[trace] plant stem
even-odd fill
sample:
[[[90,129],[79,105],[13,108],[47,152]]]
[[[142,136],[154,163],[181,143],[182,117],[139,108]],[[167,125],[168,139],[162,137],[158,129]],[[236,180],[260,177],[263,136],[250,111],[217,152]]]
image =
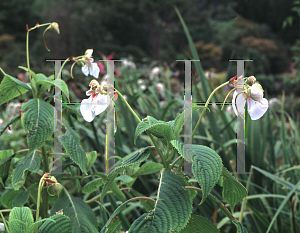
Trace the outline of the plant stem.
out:
[[[6,229],[7,233],[10,233],[9,229],[6,223],[6,221],[2,213],[2,210],[0,210],[1,217],[3,221],[4,227],[5,225],[5,231]]]
[[[169,171],[170,171],[170,169],[169,164],[167,164],[164,156],[159,148],[152,135],[146,131],[146,132],[152,141],[160,157],[165,168]],[[141,122],[140,118],[137,115],[126,100],[120,92],[116,89],[115,90],[117,93],[121,98],[132,113],[139,123]]]
[[[38,223],[40,210],[41,196],[43,185],[44,177],[41,177],[39,184],[38,191],[37,205],[36,216],[36,223],[37,221]],[[38,224],[35,229],[35,232],[37,232],[38,228]]]
[[[34,89],[31,77],[30,67],[29,56],[29,34],[30,30],[27,31],[26,42],[26,49],[27,63],[28,73],[31,86],[32,90],[33,98],[36,98],[36,94]]]
[[[191,143],[194,136],[198,127],[200,124],[202,118],[206,110],[206,108],[204,108],[195,127],[193,131],[192,135],[190,139],[189,144]],[[229,81],[228,81],[224,83],[219,86],[211,93],[206,102],[205,107],[207,107],[209,103],[210,100],[216,91],[221,88],[229,84]]]
[[[42,146],[42,150],[43,166],[43,171],[44,175],[45,173],[49,173],[49,166],[48,159],[46,151],[45,145]]]
[[[85,203],[89,204],[95,201],[95,200],[100,198],[101,196],[101,194],[95,196],[89,200],[85,201]],[[119,189],[122,191],[123,190],[129,190],[132,188],[127,187]],[[105,193],[107,194],[112,194],[113,192],[112,191],[108,191],[108,192]]]
[[[178,157],[177,157],[175,161],[170,165],[171,169],[173,168],[180,158],[183,158],[180,156]]]
[[[43,186],[41,191],[43,202],[42,200],[40,211],[42,219],[48,217],[48,193],[44,191],[45,192],[42,192],[43,188]],[[45,145],[43,145],[42,148],[42,152],[43,162],[42,160],[43,166],[43,172],[44,174],[49,173],[49,166],[48,157],[46,151]]]

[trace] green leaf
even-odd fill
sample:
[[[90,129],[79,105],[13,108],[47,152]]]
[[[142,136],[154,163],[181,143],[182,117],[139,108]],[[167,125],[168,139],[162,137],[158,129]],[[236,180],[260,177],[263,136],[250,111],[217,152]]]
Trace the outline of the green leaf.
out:
[[[235,220],[232,221],[235,226],[237,227],[238,233],[248,233],[247,229],[244,227],[242,223]]]
[[[24,190],[17,190],[19,191],[11,190],[5,190],[1,197],[1,205],[8,209],[12,209],[14,206],[14,201],[16,197],[24,192]]]
[[[126,197],[124,193],[123,193],[115,182],[112,182],[110,186],[111,191],[123,202],[127,201],[126,200]]]
[[[146,131],[147,131],[155,136],[159,138],[165,139],[167,142],[173,139],[175,139],[175,136],[172,128],[170,124],[166,122],[162,121],[159,121],[152,117],[148,116],[147,118],[147,122],[145,122],[143,121],[138,124],[135,132],[134,143],[136,143],[136,140],[139,135]]]
[[[9,170],[11,162],[12,159],[15,155],[13,151],[14,150],[2,150],[4,151],[0,151],[0,183],[4,186],[2,187],[6,186],[3,184],[5,183],[7,179],[9,174]]]
[[[32,213],[29,207],[14,207],[10,213],[9,216],[9,222],[8,224],[10,233],[25,233],[27,230],[33,223],[34,222]]]
[[[69,92],[67,84],[63,81],[65,80],[57,79],[56,79],[52,81],[44,80],[40,80],[35,84],[39,85],[43,85],[45,89],[47,86],[47,90],[50,86],[54,85],[62,91],[68,99],[70,102],[69,96]]]
[[[192,162],[192,159],[189,158],[192,156],[186,156],[185,158],[184,149],[184,143],[180,142],[176,140],[173,140],[169,142],[172,144],[172,145],[178,152],[181,156],[189,162]]]
[[[192,186],[193,188],[193,184],[190,182],[189,181],[189,177],[188,177],[181,173],[177,174],[179,176],[182,178],[183,178],[184,182],[185,182],[185,186]],[[191,189],[186,189],[189,191],[191,198],[192,201],[197,195],[198,194],[197,190]]]
[[[87,169],[85,170],[89,171],[91,167],[95,162],[97,158],[97,152],[95,151],[90,152],[87,156]]]
[[[77,133],[70,127],[64,124],[66,131],[67,132],[63,135],[59,136],[59,137],[61,141],[62,145],[66,151],[66,152],[70,157],[80,168],[83,173],[87,174],[87,170],[86,169],[88,161],[85,152],[82,147],[80,143],[80,139]]]
[[[102,178],[98,178],[96,179],[95,179],[87,183],[82,189],[82,193],[89,194],[87,193],[91,193],[97,191],[99,187],[103,185],[105,182]]]
[[[97,226],[98,226],[96,217],[94,213],[90,207],[83,201],[79,198],[75,197],[71,195],[65,189],[65,195],[61,198],[56,201],[52,207],[51,211],[51,215],[54,215],[56,211],[57,212],[62,209],[64,214],[70,218],[70,223],[71,231],[69,232],[76,233],[98,233]]]
[[[40,228],[38,232],[39,233],[58,233],[56,232],[63,233],[67,233],[71,232],[70,222],[70,218],[68,216],[61,214],[56,214],[52,216],[49,218],[55,221],[47,220]]]
[[[117,181],[121,181],[122,184],[126,184],[131,182],[135,179],[127,175],[122,175],[116,178],[115,179],[116,183]]]
[[[41,163],[39,156],[37,155],[37,151],[33,151],[24,157],[18,164],[14,170],[12,176],[12,186],[15,190],[19,190],[20,187],[24,184],[28,171],[33,172],[35,172],[39,170],[40,166],[40,161]]]
[[[101,195],[100,202],[102,203],[107,191],[111,188],[110,187],[114,181],[115,178],[120,174],[117,174],[126,168],[131,166],[142,162],[146,160],[150,155],[150,150],[154,147],[150,146],[152,147],[147,147],[131,156],[127,158],[121,163],[117,166],[110,173],[107,177],[105,184],[102,190]]]
[[[192,214],[192,215],[188,223],[184,229],[179,232],[182,233],[196,233],[194,232],[201,233],[220,233],[219,229],[209,220],[203,216],[197,215]]]
[[[160,172],[163,167],[163,165],[161,164],[150,161],[151,162],[147,162],[141,166],[139,170],[134,174],[134,178],[135,177],[142,175],[146,175],[151,174],[158,172]]]
[[[184,189],[185,182],[182,178],[163,169],[161,172],[161,178],[158,191],[156,204],[154,209],[148,213],[144,214],[134,221],[129,230],[129,232],[149,233],[174,232],[178,232],[185,227],[189,220],[191,215],[192,209],[192,202],[188,190]]]
[[[30,192],[31,191],[27,190],[25,191],[24,191],[17,196],[13,201],[12,205],[14,206],[12,207],[17,207],[21,206],[25,204],[29,198]]]
[[[184,124],[184,118],[186,118],[190,117],[191,113],[191,111],[190,109],[186,109],[188,110],[184,111],[177,116],[174,121],[173,125],[173,129],[175,134],[175,138],[177,139],[181,131]],[[210,109],[204,106],[200,106],[196,105],[194,106],[192,106],[192,111],[203,108],[207,108],[208,110]]]
[[[230,206],[232,212],[234,210],[234,206],[239,202],[243,200],[243,198],[247,195],[247,191],[246,189],[241,183],[237,181],[233,175],[231,175],[225,167],[222,168],[223,184],[222,197],[227,201]]]
[[[192,168],[192,172],[195,177],[200,185],[202,189],[203,194],[202,199],[200,204],[202,204],[215,185],[218,181],[221,174],[223,165],[222,166],[222,161],[220,157],[215,151],[208,147],[201,145],[192,145],[192,157],[193,161]]]
[[[13,99],[25,93],[29,90],[31,90],[30,84],[26,84],[15,78],[11,76],[6,74],[0,85],[0,105],[1,105],[12,99]]]
[[[0,127],[0,136],[2,135],[8,126],[12,124],[20,118],[19,114],[18,116],[16,116],[11,119],[7,122],[2,124]]]
[[[73,116],[76,120],[77,118],[77,120],[81,118],[81,116],[78,110],[73,106],[68,105],[64,104],[62,106],[62,114],[65,119],[67,119],[68,116]]]
[[[49,137],[51,137],[54,131],[54,107],[48,103],[40,99],[32,99],[27,102],[22,104],[21,110],[22,112],[21,120],[23,127],[28,133],[27,138],[28,144],[30,150],[34,150],[40,148],[45,142]]]

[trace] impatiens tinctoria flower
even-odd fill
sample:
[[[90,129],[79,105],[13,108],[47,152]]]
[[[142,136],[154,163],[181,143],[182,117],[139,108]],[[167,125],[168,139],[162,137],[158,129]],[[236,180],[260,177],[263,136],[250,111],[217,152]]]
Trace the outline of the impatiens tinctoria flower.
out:
[[[89,85],[90,87],[90,91],[89,89],[86,93],[87,96],[91,96],[87,99],[85,99],[81,102],[80,111],[83,117],[87,122],[92,122],[95,117],[107,109],[110,104],[110,96],[103,90],[101,85],[95,80],[92,80]]]
[[[252,120],[256,120],[260,118],[264,115],[268,108],[268,103],[267,99],[263,98],[263,89],[261,85],[257,83],[255,83],[256,80],[254,76],[250,76],[252,77],[246,78],[246,82],[243,85],[243,89],[239,91],[235,90],[233,94],[232,105],[234,111],[237,116],[239,115],[243,118],[245,106],[246,100],[247,102],[247,109],[250,116]]]
[[[97,63],[92,62],[94,61],[92,57],[93,49],[88,49],[87,51],[86,49],[85,55],[82,61],[86,64],[82,67],[82,70],[83,74],[87,76],[90,75],[98,79],[100,70],[97,64]]]

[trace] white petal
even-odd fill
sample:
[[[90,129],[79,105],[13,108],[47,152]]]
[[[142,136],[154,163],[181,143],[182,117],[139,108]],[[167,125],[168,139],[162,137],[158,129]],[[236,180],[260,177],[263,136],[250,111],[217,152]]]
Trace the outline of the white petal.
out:
[[[91,63],[91,67],[89,67],[89,71],[90,75],[98,79],[100,70],[97,64],[95,63]]]
[[[268,103],[267,99],[263,98],[260,102],[255,101],[252,99],[248,100],[248,112],[252,120],[256,120],[263,116],[267,110],[268,108]]]
[[[95,115],[99,115],[100,113],[104,112],[109,105],[110,101],[109,103],[109,96],[107,95],[103,95],[99,94],[94,100],[92,104],[93,104],[93,110],[91,111],[94,111]]]
[[[90,122],[95,118],[95,114],[92,110],[92,108],[91,97],[88,99],[86,99],[82,100],[80,107],[80,111],[82,116],[83,116],[84,120],[88,121],[86,122]]]
[[[235,115],[240,115],[237,113],[239,112],[241,116],[244,116],[244,112],[245,108],[244,110],[246,99],[245,101],[244,93],[238,94],[237,90],[236,92],[235,90],[233,94],[232,105]],[[237,110],[238,108],[238,111]]]
[[[87,76],[88,76],[89,72],[89,67],[86,65],[81,68],[84,75]]]

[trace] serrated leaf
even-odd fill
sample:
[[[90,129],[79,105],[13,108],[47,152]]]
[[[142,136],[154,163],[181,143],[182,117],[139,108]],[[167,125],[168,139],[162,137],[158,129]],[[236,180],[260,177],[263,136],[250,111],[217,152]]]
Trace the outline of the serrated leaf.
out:
[[[71,231],[70,223],[70,219],[68,216],[61,214],[56,214],[50,217],[50,218],[51,220],[49,220],[46,221],[40,228],[38,232],[39,233],[58,233],[56,232],[63,233],[70,233]],[[54,221],[50,221],[52,220],[54,220]]]
[[[14,199],[12,205],[14,206],[12,207],[17,207],[21,206],[25,204],[29,198],[30,192],[31,191],[27,190],[21,193]]]
[[[154,147],[150,146],[152,147],[147,147],[145,148],[141,151],[137,152],[133,155],[127,158],[121,163],[113,170],[110,173],[107,177],[105,184],[102,190],[101,195],[100,202],[102,203],[107,191],[109,190],[111,185],[114,181],[114,180],[118,175],[118,173],[125,169],[125,168],[142,162],[146,160],[150,155],[150,150]]]
[[[199,204],[202,204],[215,185],[218,181],[221,174],[223,165],[222,166],[222,161],[220,157],[215,151],[208,147],[201,145],[192,145],[192,151],[193,155],[192,157],[193,161],[192,168],[192,172],[195,177],[200,185],[203,193],[201,203]]]
[[[194,232],[201,233],[220,233],[219,229],[209,220],[203,216],[197,215],[192,214],[192,215],[188,223],[184,229],[179,232],[182,233],[196,233]]]
[[[20,118],[19,114],[18,116],[16,116],[11,119],[7,122],[2,124],[0,127],[0,136],[2,135],[8,126],[12,124]]]
[[[96,217],[94,213],[90,207],[82,200],[79,198],[75,197],[71,195],[65,190],[65,195],[61,198],[56,201],[52,207],[51,211],[51,215],[54,215],[56,211],[57,212],[62,209],[64,214],[70,218],[70,222],[71,232],[74,233],[98,233],[97,226],[98,226]]]
[[[242,223],[235,220],[232,221],[235,226],[237,227],[238,233],[248,233],[247,229],[244,227]]]
[[[222,168],[223,184],[222,197],[227,201],[230,206],[232,212],[234,210],[234,206],[239,202],[243,200],[243,198],[247,195],[247,191],[246,189],[241,183],[237,181],[233,175],[231,175],[225,167]]]
[[[103,184],[104,186],[105,181],[101,178],[96,178],[98,179],[95,179],[89,182],[82,188],[82,192],[86,194],[91,193],[98,190]]]
[[[116,183],[117,181],[121,181],[122,184],[126,184],[131,182],[135,179],[127,175],[122,175],[116,178],[115,179]]]
[[[172,145],[178,152],[181,156],[189,162],[192,162],[192,159],[189,159],[193,156],[192,155],[188,156],[185,156],[184,151],[184,143],[180,142],[176,140],[171,140],[170,142]]]
[[[0,183],[4,186],[2,187],[6,186],[3,184],[5,183],[7,179],[9,174],[9,170],[11,162],[12,159],[15,155],[13,151],[14,150],[2,150],[4,151],[0,151]]]
[[[0,85],[0,105],[1,105],[12,99],[24,94],[25,93],[29,90],[31,90],[30,84],[26,84],[15,78],[11,76],[6,74],[3,79]]]
[[[188,110],[184,111],[178,115],[175,119],[173,124],[173,128],[175,136],[175,139],[177,139],[183,127],[184,123],[184,118],[187,118],[191,116],[191,111],[190,109],[186,109]],[[192,106],[192,111],[194,111],[198,109],[207,108],[208,110],[210,109],[204,106],[202,106],[194,105],[196,106]]]
[[[172,128],[171,125],[166,122],[162,121],[159,121],[152,117],[148,116],[147,119],[149,121],[145,122],[143,121],[138,124],[136,129],[134,139],[134,143],[136,143],[136,140],[139,135],[146,131],[147,131],[152,134],[156,137],[166,140],[167,142],[171,140],[175,139],[175,136]]]
[[[8,190],[4,191],[4,192],[1,197],[1,205],[8,209],[12,209],[14,207],[13,203],[16,197],[24,192],[24,190],[17,190],[19,191],[11,190]]]
[[[35,84],[40,85],[42,85],[48,88],[53,85],[55,85],[55,87],[59,88],[65,95],[68,99],[70,102],[69,96],[69,92],[67,84],[63,81],[65,80],[58,79],[56,79],[52,81],[44,80],[40,80]]]
[[[22,112],[21,120],[23,128],[27,131],[28,135],[27,136],[28,145],[30,150],[34,150],[40,148],[45,142],[49,137],[51,137],[54,131],[54,107],[48,103],[40,99],[32,99],[27,102],[22,104],[21,110]]]
[[[141,166],[139,170],[134,174],[134,178],[135,177],[142,175],[146,175],[155,173],[161,171],[161,170],[163,167],[163,165],[161,164],[150,161],[151,162],[147,162]]]
[[[158,191],[156,204],[154,209],[148,213],[144,214],[134,221],[130,228],[128,232],[150,233],[173,232],[178,232],[185,227],[189,220],[191,215],[192,209],[192,202],[188,190],[184,189],[185,182],[182,178],[163,169],[161,172],[161,178]]]
[[[97,158],[97,152],[95,151],[90,152],[87,156],[87,169],[86,169],[88,172],[91,167],[95,162]]]
[[[10,233],[25,233],[33,223],[34,222],[32,213],[29,207],[14,207],[10,213],[9,216],[9,222],[8,224]]]
[[[181,173],[177,174],[179,176],[182,178],[183,178],[184,182],[185,182],[185,186],[192,186],[193,188],[193,184],[190,182],[189,181],[189,177],[188,177]],[[190,194],[191,200],[193,200],[197,195],[198,194],[197,190],[192,189],[188,189],[188,190]]]
[[[61,141],[62,145],[66,151],[66,152],[70,157],[80,168],[83,173],[87,174],[87,169],[86,171],[87,163],[87,157],[80,143],[80,139],[77,133],[70,127],[64,124],[66,131],[67,132],[63,135],[59,136],[59,138]]]
[[[18,164],[14,170],[12,176],[12,186],[15,190],[19,190],[19,189],[24,183],[28,172],[35,172],[39,170],[40,166],[40,161],[41,163],[39,156],[38,156],[36,151],[33,151],[24,157]]]

